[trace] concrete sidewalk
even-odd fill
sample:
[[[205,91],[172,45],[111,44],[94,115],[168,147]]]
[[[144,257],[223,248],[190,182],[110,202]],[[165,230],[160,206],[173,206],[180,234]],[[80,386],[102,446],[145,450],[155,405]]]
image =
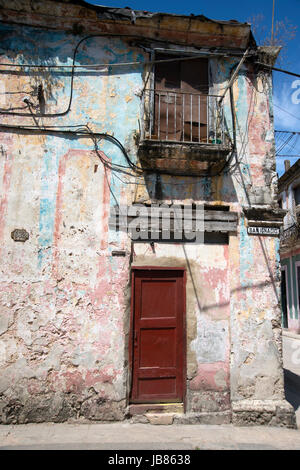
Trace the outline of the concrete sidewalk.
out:
[[[161,426],[146,424],[134,424],[126,422],[107,424],[50,424],[0,425],[0,450],[20,450],[24,449],[43,450],[47,449],[56,450],[161,450],[260,450],[293,450],[300,449],[300,431],[291,429],[270,427],[235,427],[231,425],[183,425]]]

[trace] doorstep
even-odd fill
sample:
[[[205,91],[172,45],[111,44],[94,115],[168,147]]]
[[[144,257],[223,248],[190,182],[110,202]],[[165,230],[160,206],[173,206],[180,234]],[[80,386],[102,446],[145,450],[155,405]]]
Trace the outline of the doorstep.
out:
[[[174,413],[178,414],[180,413],[184,413],[184,407],[183,403],[153,403],[149,404],[129,404],[129,414],[132,416],[139,415],[143,415],[147,413],[153,413],[157,414],[168,413]]]
[[[169,425],[173,423],[175,416],[177,417],[184,414],[184,407],[183,403],[171,403],[155,404],[133,404],[129,405],[129,414],[133,422],[138,423],[147,423],[157,425]]]
[[[231,423],[232,415],[231,410],[228,410],[220,412],[184,412],[184,407],[183,403],[170,403],[168,404],[131,404],[128,408],[128,413],[131,423],[139,423],[159,425],[184,424],[201,424],[218,425],[229,424]]]

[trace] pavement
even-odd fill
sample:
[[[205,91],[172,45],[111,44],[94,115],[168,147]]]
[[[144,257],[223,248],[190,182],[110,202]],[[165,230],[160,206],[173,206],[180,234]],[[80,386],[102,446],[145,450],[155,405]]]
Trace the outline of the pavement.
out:
[[[63,423],[55,424],[50,423],[42,424],[10,425],[0,427],[0,450],[187,450],[294,450],[300,450],[300,434],[299,430],[263,426],[237,427],[230,425],[172,425],[168,426],[145,424],[135,424],[122,422],[107,424],[67,424]]]
[[[160,451],[181,451],[188,452],[196,450],[300,450],[300,335],[283,331],[283,355],[286,399],[292,404],[296,412],[298,429],[289,429],[278,427],[259,426],[237,427],[230,425],[179,425],[173,424],[169,426],[131,423],[127,421],[116,423],[49,423],[14,425],[0,425],[0,450],[105,450],[107,458],[117,459],[115,451],[139,451],[143,450]],[[134,466],[144,468],[151,465],[149,460],[145,460],[144,465],[135,461],[130,461]]]

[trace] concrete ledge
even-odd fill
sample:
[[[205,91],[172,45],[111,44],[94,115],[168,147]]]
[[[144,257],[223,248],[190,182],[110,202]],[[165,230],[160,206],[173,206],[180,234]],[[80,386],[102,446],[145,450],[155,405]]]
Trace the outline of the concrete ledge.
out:
[[[291,338],[300,340],[300,333],[296,334],[298,333],[296,331],[292,331],[284,329],[282,331],[282,336],[288,337]]]
[[[285,400],[242,400],[238,401],[232,402],[232,424],[237,426],[260,425],[277,426],[295,429],[297,428],[296,421],[295,412],[292,406]]]
[[[212,412],[188,413],[181,415],[175,415],[173,422],[175,424],[202,424],[215,425],[230,424],[232,419],[232,415],[231,410],[220,412]]]
[[[201,424],[206,425],[220,425],[231,424],[232,419],[232,415],[231,410],[221,412],[215,412],[187,413],[183,414],[179,413],[153,413],[137,414],[131,417],[130,422],[133,424],[138,424],[169,425],[173,424],[180,425],[197,425]]]

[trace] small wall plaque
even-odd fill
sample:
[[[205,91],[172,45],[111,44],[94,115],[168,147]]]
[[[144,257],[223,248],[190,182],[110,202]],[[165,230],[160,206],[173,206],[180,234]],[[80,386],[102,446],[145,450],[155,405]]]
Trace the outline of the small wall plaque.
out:
[[[256,226],[249,226],[248,229],[248,234],[255,235],[262,235],[275,236],[279,236],[280,232],[280,230],[278,227],[274,227]]]
[[[24,242],[29,239],[29,233],[24,229],[16,229],[11,232],[11,237],[14,241],[19,242]]]
[[[126,251],[124,250],[113,250],[112,252],[112,256],[126,256]]]

